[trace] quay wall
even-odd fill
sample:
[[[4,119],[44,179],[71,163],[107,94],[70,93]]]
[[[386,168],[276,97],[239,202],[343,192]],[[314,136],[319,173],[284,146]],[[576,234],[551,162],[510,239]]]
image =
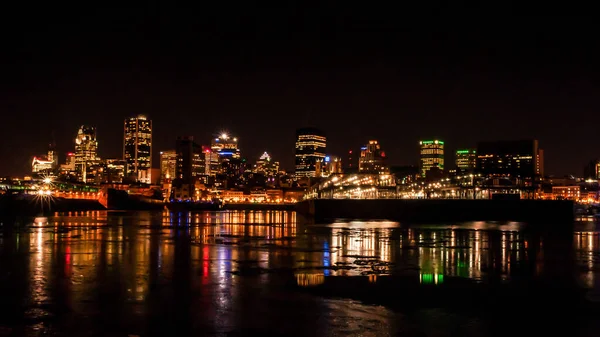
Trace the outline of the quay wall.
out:
[[[278,204],[256,203],[224,203],[222,209],[223,210],[250,210],[254,211],[271,210],[287,210],[291,211],[295,210],[295,204]]]
[[[412,223],[424,223],[474,221],[509,221],[533,223],[562,224],[570,224],[574,222],[574,202],[565,200],[490,200],[446,199],[313,199],[303,201],[296,204],[296,209],[299,214],[317,223],[329,222],[338,219],[371,219],[397,221]]]

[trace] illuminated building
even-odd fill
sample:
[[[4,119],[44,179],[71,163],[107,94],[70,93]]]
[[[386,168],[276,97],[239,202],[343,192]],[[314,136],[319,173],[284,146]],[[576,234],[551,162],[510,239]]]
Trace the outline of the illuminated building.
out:
[[[214,152],[211,148],[207,147],[203,147],[202,151],[203,151],[204,155],[205,169],[205,174],[208,176],[214,176],[219,173],[220,167],[220,162],[219,155],[216,149]]]
[[[126,161],[122,159],[106,159],[101,161],[101,167],[98,173],[99,178],[100,182],[105,183],[122,183],[125,176]]]
[[[32,173],[53,173],[57,167],[57,156],[54,144],[50,144],[48,151],[46,156],[37,156],[33,158],[32,163]]]
[[[323,159],[316,162],[316,169],[315,173],[317,177],[328,177],[333,174],[342,174],[342,162],[339,157],[331,156],[327,156]]]
[[[539,148],[537,140],[521,140],[515,141],[480,142],[477,148],[477,154],[476,171],[484,176],[501,176],[520,179],[520,184],[531,186],[533,181],[531,180],[541,180],[544,171],[543,166],[543,152]]]
[[[65,164],[61,164],[60,167],[60,174],[63,175],[68,175],[75,174],[75,154],[71,152],[68,152],[66,156],[66,160]]]
[[[39,173],[48,172],[52,171],[54,162],[52,160],[48,160],[48,158],[42,158],[34,157],[32,161],[32,173]]]
[[[295,174],[296,178],[315,177],[316,173],[316,165],[318,161],[325,158],[326,144],[326,137],[321,131],[315,128],[303,128],[296,131],[295,158]]]
[[[476,164],[476,149],[462,149],[456,151],[456,155],[455,159],[456,167],[459,172],[471,172],[475,170]]]
[[[389,169],[386,165],[385,158],[386,160],[385,152],[381,150],[380,145],[377,140],[370,140],[368,144],[362,147],[358,163],[359,173],[363,173],[384,174],[389,173]]]
[[[176,143],[176,167],[175,178],[172,182],[174,194],[174,199],[183,200],[193,199],[195,194],[195,184],[203,172],[201,170],[202,166],[202,150],[200,146],[194,142],[193,136],[184,136],[182,137],[178,137]]]
[[[123,157],[126,162],[126,176],[131,179],[144,183],[151,183],[152,149],[152,121],[147,119],[145,115],[138,115],[124,120],[124,142]]]
[[[228,159],[240,159],[241,155],[238,146],[238,137],[232,137],[226,133],[223,133],[217,137],[213,139],[211,146],[211,150],[219,155],[219,158],[221,162]]]
[[[433,168],[436,168],[443,172],[444,168],[444,142],[440,140],[428,140],[419,142],[420,148],[420,172],[422,177],[425,177],[427,172]]]
[[[263,174],[266,177],[275,177],[279,171],[279,167],[280,165],[278,161],[273,161],[270,155],[265,151],[259,158],[256,163],[254,171],[257,173]]]
[[[581,187],[578,185],[571,186],[552,186],[552,191],[553,199],[560,200],[570,200],[579,201],[581,194]]]
[[[96,127],[82,125],[79,129],[75,141],[75,169],[78,181],[87,182],[87,172],[89,167],[97,163],[98,159],[99,159],[97,153],[98,143],[96,137]]]
[[[167,151],[160,151],[160,163],[161,181],[164,183],[176,177],[177,156],[175,150],[171,150]]]

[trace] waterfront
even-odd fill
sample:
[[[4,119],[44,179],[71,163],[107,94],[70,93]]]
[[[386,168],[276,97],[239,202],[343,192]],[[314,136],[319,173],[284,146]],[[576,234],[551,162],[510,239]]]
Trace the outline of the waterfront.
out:
[[[599,232],[594,222],[578,221],[572,234],[532,231],[526,224],[477,222],[429,226],[406,226],[391,222],[359,222],[307,225],[292,211],[236,211],[195,213],[90,211],[50,217],[20,219],[3,223],[0,241],[0,289],[3,299],[0,321],[0,335],[128,336],[200,335],[335,336],[345,335],[386,336],[500,335],[519,329],[541,332],[562,329],[570,335],[593,335],[600,326],[594,319],[594,308],[578,304],[575,294],[581,291],[589,302],[600,289],[600,247]],[[496,291],[506,291],[505,286],[515,290],[511,303],[489,303],[498,300]],[[539,296],[526,297],[534,289],[547,291],[541,303]],[[415,293],[430,298],[416,302]],[[552,291],[543,287],[551,283]],[[565,296],[573,302],[563,303]],[[397,305],[403,298],[405,306]]]

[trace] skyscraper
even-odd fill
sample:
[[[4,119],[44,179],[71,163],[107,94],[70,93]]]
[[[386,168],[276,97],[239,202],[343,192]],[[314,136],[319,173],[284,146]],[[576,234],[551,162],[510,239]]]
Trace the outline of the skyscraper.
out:
[[[386,159],[384,150],[382,152],[380,145],[377,140],[370,140],[369,143],[361,148],[361,153],[359,159],[359,173],[382,174],[389,173],[389,169],[386,165],[385,160]]]
[[[544,165],[543,150],[539,148],[538,140],[518,140],[514,141],[479,142],[477,148],[477,159],[476,168],[477,172],[485,176],[505,176],[519,179],[519,183],[531,186],[539,182],[543,176],[544,172]]]
[[[228,133],[223,133],[217,137],[212,140],[211,149],[218,154],[221,160],[234,159],[240,159],[241,155],[238,145],[238,137],[231,137]]]
[[[144,183],[151,183],[152,151],[152,122],[143,115],[137,115],[139,116],[126,119],[124,123],[124,141],[123,158],[126,162],[126,170],[125,175],[129,178]]]
[[[316,162],[325,158],[326,144],[326,138],[323,132],[315,128],[303,128],[296,131],[295,158],[295,175],[297,178],[310,177],[315,177],[316,167]]]
[[[476,165],[476,149],[461,149],[456,151],[455,161],[456,167],[458,172],[471,172],[475,169]]]
[[[160,159],[161,181],[163,183],[173,179],[175,179],[176,175],[177,157],[175,150],[171,150],[167,151],[160,151]]]
[[[75,141],[75,169],[78,181],[86,182],[86,179],[88,168],[95,163],[99,159],[97,153],[98,143],[96,137],[96,128],[91,126],[82,125],[79,129]]]
[[[433,168],[437,168],[442,171],[444,170],[444,142],[440,140],[428,140],[419,142],[420,148],[420,172],[422,177],[426,177],[426,172]]]
[[[191,199],[195,199],[195,185],[200,175],[205,174],[202,170],[203,166],[202,147],[195,143],[193,137],[188,136],[177,137],[176,146],[176,159],[175,178],[173,181],[174,198],[182,200]]]

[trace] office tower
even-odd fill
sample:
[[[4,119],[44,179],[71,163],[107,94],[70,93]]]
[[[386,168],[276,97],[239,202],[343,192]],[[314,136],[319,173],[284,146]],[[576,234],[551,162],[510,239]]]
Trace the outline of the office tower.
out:
[[[226,133],[223,133],[217,137],[213,139],[211,146],[212,151],[219,155],[221,161],[229,159],[240,159],[241,157],[240,151],[238,145],[238,137],[233,137]]]
[[[98,143],[96,137],[96,128],[91,126],[82,125],[79,129],[75,141],[75,170],[78,181],[87,182],[87,172],[89,167],[95,164],[99,160],[97,153]]]
[[[539,148],[537,140],[519,140],[515,141],[479,142],[477,148],[477,152],[476,171],[485,176],[501,176],[511,178],[519,178],[523,184],[531,184],[531,180],[535,178],[538,180],[543,176],[543,151]]]
[[[455,161],[456,167],[458,172],[462,172],[462,173],[475,171],[476,163],[476,149],[461,149],[456,151]]]
[[[440,140],[428,140],[419,142],[420,148],[420,172],[422,177],[425,177],[427,172],[433,168],[436,168],[442,171],[444,170],[444,142]]]
[[[171,150],[167,151],[160,151],[160,162],[161,182],[164,183],[170,181],[176,177],[177,155],[175,150]]]
[[[256,163],[254,171],[257,173],[263,174],[266,177],[275,177],[279,171],[280,163],[273,160],[271,156],[265,151],[259,158]]]
[[[342,166],[342,162],[341,158],[334,156],[326,156],[326,157],[317,161],[316,168],[316,177],[327,177],[333,174],[341,174],[343,171]]]
[[[130,179],[147,184],[151,183],[152,149],[152,121],[147,119],[145,115],[138,115],[124,120],[124,139],[123,158],[126,162],[126,176]]]
[[[199,177],[204,172],[200,172],[202,156],[202,147],[195,143],[193,137],[189,136],[177,137],[176,146],[176,159],[175,178],[172,183],[175,196],[174,197],[180,200],[195,199],[195,185]]]
[[[315,177],[316,173],[316,162],[325,158],[326,144],[326,138],[323,132],[315,128],[301,128],[296,131],[295,158],[295,174],[296,178]]]
[[[385,152],[381,150],[380,145],[377,140],[370,140],[367,145],[361,147],[361,151],[359,159],[359,173],[378,174],[384,174],[389,173],[389,169],[386,164],[385,160],[386,160]]]

